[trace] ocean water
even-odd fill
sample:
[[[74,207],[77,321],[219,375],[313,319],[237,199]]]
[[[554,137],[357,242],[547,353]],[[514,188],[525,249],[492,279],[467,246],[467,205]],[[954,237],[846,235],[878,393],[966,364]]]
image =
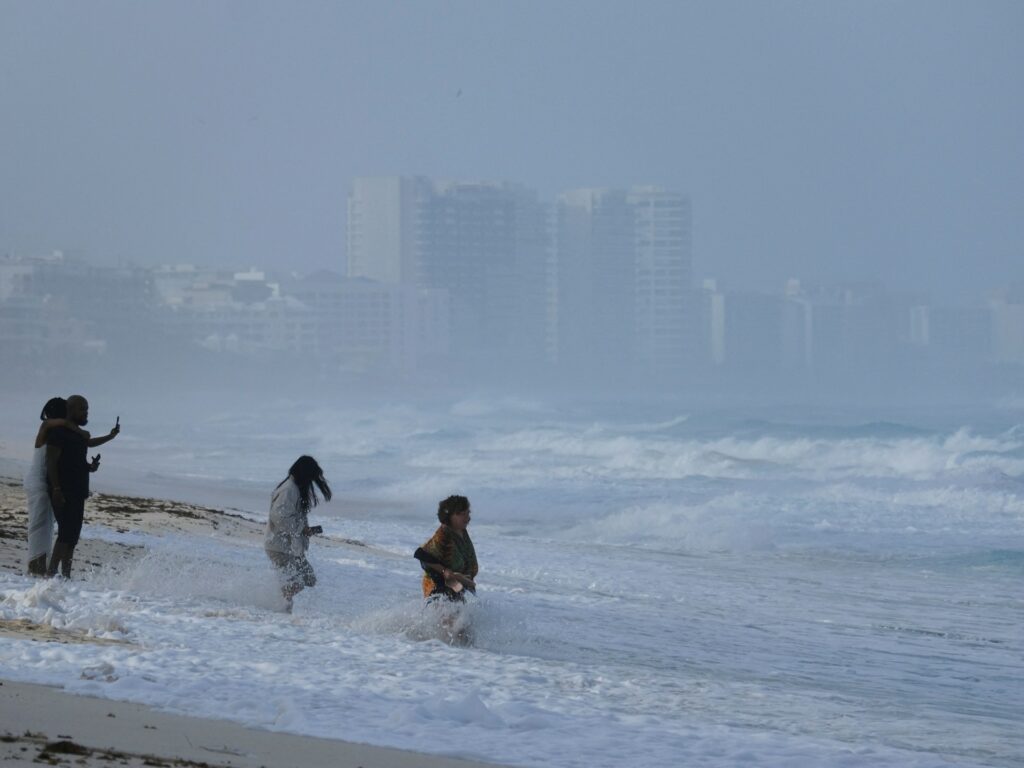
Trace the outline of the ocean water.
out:
[[[260,547],[250,542],[114,531],[87,524],[84,536],[147,545],[148,555],[130,567],[84,570],[69,584],[0,574],[0,615],[70,627],[131,644],[63,645],[7,640],[0,643],[0,678],[63,684],[72,691],[142,702],[175,712],[224,717],[255,726],[528,766],[1024,766],[1024,413],[1011,405],[953,412],[695,411],[664,405],[616,407],[504,399],[309,409],[283,398],[254,410],[215,407],[198,419],[165,419],[144,410],[120,414],[126,431],[105,453],[96,488],[198,501],[264,519],[270,492],[299,453],[313,453],[324,466],[337,498],[311,515],[329,537],[359,540],[366,546],[310,547],[319,584],[297,596],[294,615],[281,614],[273,575]],[[471,531],[481,563],[478,593],[450,619],[473,634],[469,648],[445,643],[442,617],[419,600],[419,568],[410,553],[434,531],[436,502],[452,492],[471,497]]]

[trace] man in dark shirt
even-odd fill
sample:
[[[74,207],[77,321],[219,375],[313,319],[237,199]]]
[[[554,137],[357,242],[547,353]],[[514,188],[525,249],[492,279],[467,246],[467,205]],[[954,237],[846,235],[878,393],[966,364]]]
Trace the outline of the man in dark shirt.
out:
[[[58,532],[48,569],[49,575],[55,575],[59,566],[66,579],[70,577],[73,553],[79,539],[84,518],[84,505],[89,493],[89,474],[98,468],[98,456],[90,463],[87,459],[88,444],[86,437],[64,427],[50,429],[48,434],[46,457],[50,497],[58,527]],[[88,421],[88,401],[80,395],[73,395],[67,399],[67,419],[80,426],[85,426]]]

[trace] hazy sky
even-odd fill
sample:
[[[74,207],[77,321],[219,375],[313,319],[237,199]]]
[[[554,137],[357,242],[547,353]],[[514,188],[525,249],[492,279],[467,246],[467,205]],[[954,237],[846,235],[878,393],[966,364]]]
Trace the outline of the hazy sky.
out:
[[[344,256],[345,202],[353,175],[403,174],[522,182],[549,198],[569,187],[657,183],[688,193],[693,200],[695,273],[748,285],[780,284],[789,275],[813,279],[881,279],[896,287],[920,287],[933,293],[982,292],[1024,273],[1024,2],[606,2],[128,2],[0,2],[0,251],[79,250],[93,260],[178,261],[341,268]]]

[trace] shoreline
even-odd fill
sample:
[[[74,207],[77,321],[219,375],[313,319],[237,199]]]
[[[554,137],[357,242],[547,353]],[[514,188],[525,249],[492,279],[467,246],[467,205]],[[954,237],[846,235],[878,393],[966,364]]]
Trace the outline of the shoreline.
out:
[[[228,720],[173,714],[138,703],[95,697],[48,685],[0,678],[0,764],[10,765],[149,766],[193,766],[245,768],[303,768],[486,768],[495,764],[394,748],[253,728]],[[86,522],[119,531],[140,530],[156,534],[166,533],[247,539],[257,546],[263,539],[263,524],[226,510],[162,499],[98,493],[87,502]],[[21,479],[0,473],[0,572],[24,575],[26,527],[25,499]],[[0,619],[0,639],[37,643],[107,645],[126,641],[97,637],[83,631],[22,619]],[[146,550],[142,545],[113,543],[84,534],[75,555],[75,570],[113,566],[142,557]],[[362,542],[335,538],[329,545],[341,549],[364,550]]]
[[[113,765],[237,768],[486,768],[491,764],[344,741],[249,728],[233,722],[161,712],[145,705],[70,693],[52,686],[0,680],[0,711],[4,720],[0,732],[0,764],[13,766],[45,764],[94,768]]]

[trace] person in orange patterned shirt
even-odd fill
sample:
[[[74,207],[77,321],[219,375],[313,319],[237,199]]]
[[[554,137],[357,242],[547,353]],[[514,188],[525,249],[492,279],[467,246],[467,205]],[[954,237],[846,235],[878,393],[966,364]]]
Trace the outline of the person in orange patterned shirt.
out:
[[[419,560],[424,572],[422,583],[424,596],[429,599],[445,598],[449,600],[464,601],[464,589],[475,593],[476,586],[475,579],[479,570],[475,550],[467,528],[471,518],[470,501],[464,496],[453,495],[439,502],[437,515],[440,525],[430,539],[417,549],[414,556]]]

